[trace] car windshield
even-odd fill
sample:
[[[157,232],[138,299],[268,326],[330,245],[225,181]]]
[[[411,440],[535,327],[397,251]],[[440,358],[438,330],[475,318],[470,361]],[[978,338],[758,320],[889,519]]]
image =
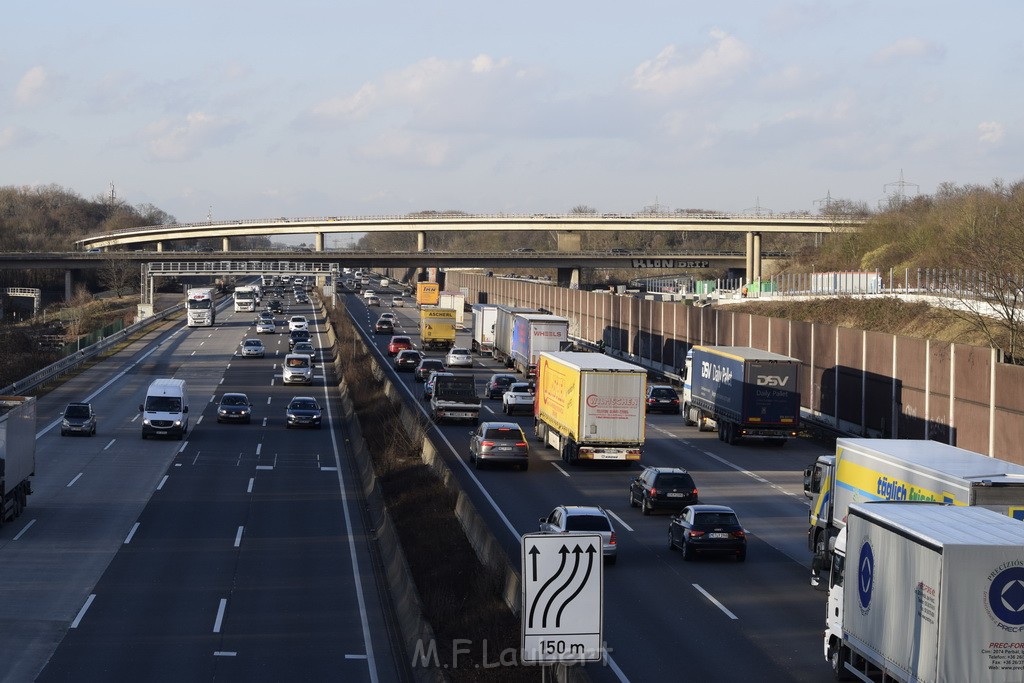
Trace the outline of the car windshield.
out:
[[[290,406],[291,409],[296,410],[316,410],[320,408],[317,403],[313,401],[293,401]]]
[[[661,488],[692,488],[693,484],[689,475],[679,474],[662,474],[657,477],[656,487]]]
[[[67,406],[65,413],[65,417],[72,418],[85,418],[89,417],[89,410],[88,406],[80,405],[76,405],[72,406]]]
[[[180,397],[150,396],[146,398],[145,410],[151,412],[181,412],[182,401]]]
[[[531,394],[533,393],[530,386],[527,384],[512,384],[509,388],[510,391],[514,393],[526,393]]]
[[[699,525],[725,526],[730,525],[738,526],[738,520],[734,513],[726,512],[706,512],[696,514],[694,524]]]
[[[652,397],[659,398],[677,398],[677,395],[674,390],[667,388],[663,388],[661,389],[653,389],[651,393]]]
[[[286,362],[288,367],[293,368],[304,368],[309,367],[309,361],[307,357],[301,357],[299,358],[287,358]]]
[[[581,515],[569,515],[566,520],[566,531],[610,531],[610,523],[604,516],[579,514]]]
[[[514,429],[506,427],[498,428],[492,428],[485,429],[483,437],[487,439],[513,439],[519,441],[524,441],[525,438],[520,429]]]
[[[260,342],[256,340],[248,340],[244,342],[245,346],[253,347],[257,347],[262,345],[262,342]]]
[[[225,395],[222,400],[221,404],[227,406],[242,406],[247,405],[247,401],[246,397],[237,395]]]

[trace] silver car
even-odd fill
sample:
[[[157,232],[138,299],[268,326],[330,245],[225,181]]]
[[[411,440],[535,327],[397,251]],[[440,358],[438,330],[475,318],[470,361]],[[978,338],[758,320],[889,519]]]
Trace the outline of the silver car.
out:
[[[253,338],[251,339],[247,339],[242,342],[240,348],[240,355],[243,357],[256,357],[263,358],[265,355],[265,348],[263,342],[258,339]]]
[[[499,463],[515,465],[525,472],[529,467],[529,446],[522,428],[515,422],[482,422],[472,434],[470,440],[470,461],[478,470],[488,463]]]
[[[472,367],[473,361],[469,349],[458,347],[450,349],[445,359],[445,365],[448,367]]]
[[[548,516],[540,518],[540,531],[546,533],[571,533],[576,532],[597,533],[602,536],[603,557],[606,564],[615,564],[617,559],[617,545],[615,531],[609,516],[603,508],[594,506],[581,506],[563,505],[555,508]]]
[[[272,334],[276,333],[276,325],[273,321],[261,320],[256,324],[256,334]]]

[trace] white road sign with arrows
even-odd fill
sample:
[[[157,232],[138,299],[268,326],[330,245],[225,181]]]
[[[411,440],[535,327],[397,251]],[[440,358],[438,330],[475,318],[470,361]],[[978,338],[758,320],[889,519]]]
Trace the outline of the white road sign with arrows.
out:
[[[603,568],[602,539],[599,534],[527,534],[522,537],[522,658],[524,662],[560,662],[597,661],[601,659],[603,638]]]

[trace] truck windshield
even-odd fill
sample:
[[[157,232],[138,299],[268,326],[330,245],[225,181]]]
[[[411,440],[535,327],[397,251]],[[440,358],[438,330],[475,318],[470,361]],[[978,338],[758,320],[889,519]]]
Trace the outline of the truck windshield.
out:
[[[211,300],[207,299],[197,300],[191,300],[191,299],[187,301],[187,308],[195,310],[197,309],[202,310],[206,310],[211,308]]]
[[[181,412],[181,399],[178,397],[150,396],[146,398],[145,410],[148,412]]]

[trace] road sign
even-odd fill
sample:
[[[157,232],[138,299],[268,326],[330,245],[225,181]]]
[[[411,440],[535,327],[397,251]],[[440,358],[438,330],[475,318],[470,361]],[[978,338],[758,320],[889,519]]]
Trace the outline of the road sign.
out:
[[[527,534],[522,537],[522,607],[521,611],[522,633],[522,661],[538,663],[596,661],[602,658],[603,628],[603,566],[602,537],[598,534]]]

